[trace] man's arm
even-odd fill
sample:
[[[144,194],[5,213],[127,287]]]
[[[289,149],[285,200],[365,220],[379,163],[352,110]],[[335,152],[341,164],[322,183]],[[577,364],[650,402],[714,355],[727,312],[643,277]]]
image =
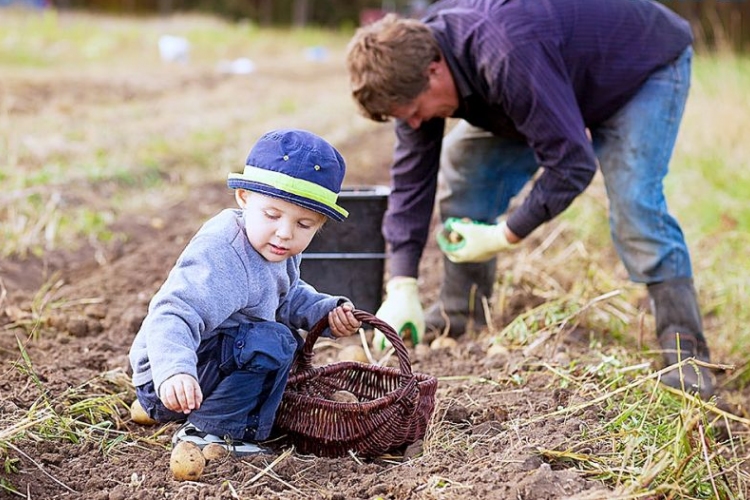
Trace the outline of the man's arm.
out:
[[[415,130],[401,121],[396,124],[397,143],[392,170],[392,183],[388,209],[383,223],[383,233],[390,248],[390,278],[386,287],[386,299],[376,313],[377,317],[389,324],[402,336],[409,336],[415,344],[421,341],[425,327],[424,313],[419,299],[417,281],[419,262],[428,237],[437,186],[437,175],[445,120],[433,119]],[[383,350],[390,344],[382,333],[376,329],[372,344],[376,350]]]
[[[594,176],[597,166],[593,146],[586,134],[586,127],[570,80],[564,69],[564,62],[556,47],[528,44],[514,50],[503,62],[505,78],[494,88],[499,93],[493,97],[501,102],[519,131],[525,136],[543,170],[529,194],[519,207],[507,217],[507,226],[517,237],[524,238],[537,227],[564,211],[572,202],[590,183]]]
[[[390,247],[390,268],[391,276],[402,276],[417,277],[418,267],[429,233],[437,187],[437,174],[445,120],[441,119],[434,119],[425,123],[418,129],[414,130],[402,122],[397,122],[395,127],[397,141],[391,173],[391,191],[383,225],[383,234]]]

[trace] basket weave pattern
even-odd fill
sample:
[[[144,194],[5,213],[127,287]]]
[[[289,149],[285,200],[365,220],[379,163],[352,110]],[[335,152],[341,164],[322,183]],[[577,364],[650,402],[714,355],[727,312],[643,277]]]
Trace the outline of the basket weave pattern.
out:
[[[294,362],[276,418],[276,427],[287,435],[301,453],[329,457],[340,457],[348,454],[350,450],[363,457],[376,456],[403,445],[412,443],[424,437],[435,403],[437,381],[435,377],[412,372],[407,350],[398,334],[386,323],[366,311],[355,310],[354,314],[360,321],[368,323],[382,332],[393,346],[399,362],[399,369],[348,361],[339,362],[319,367],[312,367],[313,347],[320,334],[329,326],[326,316],[308,332],[302,352]],[[358,402],[340,402],[332,400],[333,394],[339,391],[346,391],[357,397]]]

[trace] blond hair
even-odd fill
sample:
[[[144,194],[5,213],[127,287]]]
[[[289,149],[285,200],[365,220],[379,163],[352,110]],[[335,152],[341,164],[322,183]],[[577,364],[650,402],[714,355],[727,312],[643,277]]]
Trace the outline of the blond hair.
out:
[[[347,47],[347,68],[349,73],[352,95],[365,116],[375,121],[382,122],[387,121],[394,107],[410,103],[427,88],[429,79],[427,71],[429,64],[440,60],[442,56],[436,39],[427,25],[417,20],[400,18],[394,14],[389,14],[376,22],[358,29]]]

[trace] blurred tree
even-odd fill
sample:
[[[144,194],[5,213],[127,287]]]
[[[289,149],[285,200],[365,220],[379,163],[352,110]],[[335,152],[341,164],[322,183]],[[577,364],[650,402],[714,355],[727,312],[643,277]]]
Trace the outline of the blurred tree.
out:
[[[306,26],[309,21],[309,0],[294,0],[292,19],[292,25],[299,27]]]
[[[256,3],[260,3],[259,14],[259,23],[264,26],[272,25],[273,19],[273,0],[256,0]]]
[[[156,13],[167,15],[176,12],[198,11],[212,13],[231,19],[250,19],[263,26],[280,25],[306,26],[311,25],[334,28],[344,25],[358,25],[361,11],[368,9],[378,9],[408,13],[410,4],[415,0],[50,0],[53,6],[62,9],[81,9],[113,13]],[[422,3],[429,0],[417,0]]]
[[[750,48],[750,1],[746,0],[659,0],[665,5],[689,20],[694,31],[696,49],[703,51],[724,51],[747,52]]]
[[[164,15],[181,11],[195,11],[212,13],[231,19],[250,19],[263,26],[277,25],[298,27],[312,25],[333,28],[358,25],[365,19],[375,19],[388,10],[417,18],[434,0],[49,0],[54,7],[83,9],[97,11],[135,13],[158,13]],[[691,22],[696,38],[697,50],[719,51],[723,50],[746,51],[750,50],[750,0],[657,0],[685,17]]]

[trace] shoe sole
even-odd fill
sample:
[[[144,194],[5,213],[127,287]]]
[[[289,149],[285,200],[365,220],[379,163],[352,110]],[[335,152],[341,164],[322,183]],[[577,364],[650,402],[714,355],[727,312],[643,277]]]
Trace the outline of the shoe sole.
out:
[[[268,450],[252,443],[240,442],[241,444],[228,443],[228,442],[215,435],[198,431],[193,427],[188,428],[180,428],[175,434],[172,440],[173,446],[180,441],[184,441],[193,443],[201,449],[210,444],[216,444],[225,449],[234,456],[247,456],[268,453]],[[197,434],[190,434],[191,431]]]

